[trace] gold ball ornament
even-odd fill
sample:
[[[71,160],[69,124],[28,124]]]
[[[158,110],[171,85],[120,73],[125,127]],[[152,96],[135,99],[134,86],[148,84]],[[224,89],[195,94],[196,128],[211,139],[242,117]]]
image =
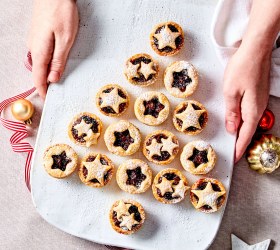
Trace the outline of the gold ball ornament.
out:
[[[261,174],[267,173],[271,173],[277,169],[280,165],[280,138],[274,136],[270,134],[263,134],[260,138],[254,141],[247,151],[247,155],[246,157],[249,164],[250,168],[256,171]]]
[[[31,118],[34,112],[34,108],[33,104],[29,101],[25,99],[20,99],[14,102],[13,103],[11,107],[11,111],[15,119],[16,119],[25,123],[26,124],[30,125],[32,122]]]

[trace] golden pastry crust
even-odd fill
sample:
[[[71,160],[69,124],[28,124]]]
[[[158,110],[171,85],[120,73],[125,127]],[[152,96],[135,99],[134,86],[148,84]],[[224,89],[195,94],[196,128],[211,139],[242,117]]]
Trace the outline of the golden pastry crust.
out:
[[[77,166],[78,162],[78,156],[76,152],[68,145],[64,144],[56,144],[47,148],[44,154],[43,161],[44,167],[48,174],[53,177],[58,178],[64,178],[72,174],[75,170]]]
[[[156,60],[154,60],[151,56],[147,54],[142,53],[140,54],[136,54],[131,57],[126,61],[124,73],[128,81],[132,84],[142,86],[147,86],[152,84],[157,80],[159,73],[159,66]]]
[[[142,226],[145,220],[145,213],[144,209],[141,204],[135,201],[131,200],[117,200],[112,206],[109,213],[109,217],[112,228],[117,232],[121,234],[129,235],[134,233],[139,230]]]
[[[182,165],[184,169],[192,174],[198,175],[202,174],[206,174],[210,172],[214,167],[216,163],[217,159],[216,153],[210,144],[204,141],[200,140],[198,141],[193,141],[185,145],[181,154],[180,159]]]
[[[109,181],[111,180],[114,173],[114,165],[112,161],[105,155],[103,154],[93,153],[89,153],[82,159],[78,172],[80,178],[82,182],[86,185],[91,187],[98,188],[102,187],[108,184]]]
[[[190,63],[186,61],[178,61],[171,63],[166,69],[164,75],[164,83],[166,88],[170,94],[176,97],[181,98],[185,98],[193,94],[196,89],[197,89],[199,76],[197,71],[195,67]]]
[[[96,95],[96,104],[98,108],[101,113],[107,116],[115,117],[119,116],[124,113],[127,109],[128,108],[130,99],[128,94],[126,90],[120,86],[116,84],[109,84],[104,86],[100,89]]]
[[[91,113],[86,112],[82,112],[74,117],[68,126],[68,135],[71,140],[72,141],[76,144],[83,146],[89,147],[92,145],[97,144],[99,138],[102,131],[102,127],[103,127],[101,120],[95,115]],[[90,124],[92,125],[90,128]]]
[[[165,130],[158,130],[149,134],[145,139],[143,145],[143,153],[148,160],[152,162],[160,165],[164,165],[168,164],[174,160],[179,151],[179,142],[177,138],[174,134],[169,131]]]
[[[172,21],[168,21],[168,22],[161,23],[156,25],[153,29],[150,35],[150,43],[152,48],[158,55],[163,56],[171,56],[177,54],[183,46],[184,44],[184,33],[180,25]]]
[[[208,121],[208,113],[206,109],[202,104],[197,101],[191,100],[182,102],[175,108],[173,116],[173,123],[175,128],[179,131],[189,135],[195,135],[200,133],[205,127]]]
[[[189,189],[188,184],[188,182],[186,178],[179,170],[171,168],[168,168],[161,171],[155,176],[152,187],[154,197],[159,201],[162,203],[167,204],[172,204],[177,203],[181,201],[186,197],[187,191]]]
[[[137,98],[135,102],[134,108],[135,114],[138,120],[145,124],[153,126],[159,125],[163,123],[167,118],[169,114],[170,106],[168,98],[163,94],[159,92],[155,91],[150,91],[144,93]]]
[[[143,193],[151,186],[152,180],[152,171],[148,164],[141,160],[137,159],[133,159],[131,160],[125,161],[124,163],[120,165],[117,171],[116,175],[116,179],[119,186],[123,191],[133,194]]]
[[[139,129],[136,126],[129,122],[125,120],[120,120],[119,122],[111,124],[106,130],[104,136],[104,140],[107,147],[110,152],[117,155],[124,156],[131,155],[133,154],[139,149],[141,141],[141,137]]]
[[[221,182],[215,179],[211,178],[202,178],[195,182],[192,186],[190,192],[190,198],[191,202],[196,209],[202,212],[207,213],[212,213],[217,211],[221,208],[224,203],[226,199],[226,190]]]

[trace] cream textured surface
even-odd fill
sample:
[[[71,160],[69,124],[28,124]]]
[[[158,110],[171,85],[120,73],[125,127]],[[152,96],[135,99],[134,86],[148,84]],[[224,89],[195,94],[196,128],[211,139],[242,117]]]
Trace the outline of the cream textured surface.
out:
[[[24,249],[77,249],[106,249],[106,247],[71,236],[50,225],[41,218],[35,210],[31,201],[30,195],[24,185],[23,169],[25,156],[13,153],[8,143],[11,133],[0,127],[1,138],[0,143],[1,152],[0,157],[2,167],[0,197],[1,206],[0,215],[0,248],[13,249],[17,248]],[[233,180],[229,200],[222,225],[211,249],[230,249],[230,233],[232,232],[244,239],[247,243],[252,244],[268,238],[274,240],[275,249],[279,248],[279,237],[280,225],[277,211],[280,205],[280,197],[275,195],[279,190],[280,171],[271,175],[261,176],[247,168],[247,163],[243,159],[234,170]],[[0,22],[1,27],[0,34],[0,51],[1,65],[0,69],[1,83],[0,99],[22,92],[32,86],[30,73],[24,68],[22,61],[26,52],[25,44],[31,12],[31,1],[12,1],[2,0],[0,4],[1,17]],[[100,45],[96,41],[98,34],[93,33],[104,25],[96,16],[99,10],[93,1],[80,1],[82,21],[80,25],[81,31],[80,36],[76,43],[76,50],[72,54],[72,58],[84,58],[96,51]],[[38,126],[43,104],[37,96],[33,96],[30,100],[34,102],[36,109],[36,114],[34,118],[34,127]],[[278,109],[280,100],[271,98],[269,107],[276,113],[276,120],[280,120],[280,113]],[[29,139],[33,145],[36,137],[36,130],[31,129]],[[77,48],[82,39],[87,39],[88,43],[78,52]],[[89,19],[91,23],[85,23],[85,18],[93,11],[93,15]],[[275,126],[273,133],[279,136],[279,126]],[[200,1],[202,6],[207,5],[207,1]],[[132,13],[135,7],[130,6]],[[187,57],[191,57],[195,50]],[[197,46],[193,43],[192,47]],[[121,83],[125,83],[124,79]]]

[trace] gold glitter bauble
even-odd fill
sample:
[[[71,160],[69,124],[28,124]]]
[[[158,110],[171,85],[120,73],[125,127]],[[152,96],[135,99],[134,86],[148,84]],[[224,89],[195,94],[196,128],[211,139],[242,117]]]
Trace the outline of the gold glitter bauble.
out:
[[[265,173],[271,173],[277,169],[280,165],[280,138],[276,137],[270,134],[268,135],[263,134],[259,139],[258,139],[254,141],[247,151],[247,160],[249,164],[250,168],[262,174]]]
[[[25,122],[27,124],[31,124],[31,118],[34,112],[34,108],[33,104],[29,101],[25,99],[20,99],[12,103],[11,110],[13,115],[15,119]]]

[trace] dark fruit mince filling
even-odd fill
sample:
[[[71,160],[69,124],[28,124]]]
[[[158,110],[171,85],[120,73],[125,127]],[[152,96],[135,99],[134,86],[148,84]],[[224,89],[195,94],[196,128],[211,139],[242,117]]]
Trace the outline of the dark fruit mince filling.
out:
[[[157,97],[153,97],[152,99],[148,101],[144,101],[143,103],[145,108],[144,115],[150,115],[156,118],[158,117],[160,112],[164,109],[165,106],[161,103]]]
[[[208,162],[207,151],[208,150],[205,150],[201,151],[195,148],[194,147],[192,156],[187,159],[191,161],[194,163],[196,169],[200,164],[206,163]]]
[[[146,175],[143,174],[141,170],[141,167],[138,166],[138,167],[132,170],[128,170],[126,171],[128,178],[126,182],[127,185],[132,185],[138,188],[140,187],[142,182],[146,179]]]
[[[85,142],[84,137],[87,135],[85,134],[80,135],[82,136],[78,136],[78,131],[73,127],[76,125],[81,123],[82,119],[88,124],[92,124],[91,129],[94,133],[98,133],[99,123],[93,118],[89,116],[85,115],[83,115],[73,123],[72,129],[71,131],[73,136],[75,140],[80,142],[83,143]]]
[[[151,59],[144,57],[141,57],[137,58],[133,60],[131,60],[132,65],[141,64],[141,62],[146,63],[144,64],[149,64],[151,61]],[[144,76],[144,75],[139,72],[138,71],[139,77],[133,77],[132,80],[138,82],[145,82],[151,80],[153,76],[153,74],[150,74],[150,75],[147,80]],[[155,70],[154,66],[153,69]]]
[[[108,106],[109,107],[105,107],[101,108],[102,111],[106,113],[116,114],[116,113],[113,109],[112,107]],[[124,110],[127,104],[125,103],[121,103],[119,106],[119,113],[122,113]],[[127,97],[123,91],[119,89],[118,90],[118,95],[123,98],[126,99],[127,99]],[[105,90],[104,89],[103,93],[109,93],[115,88],[109,88]],[[103,101],[101,97],[99,97],[99,105],[101,105]]]
[[[131,214],[134,214],[134,219],[139,222],[141,222],[142,219],[138,208],[137,206],[131,204],[130,208],[129,206],[128,212]],[[113,217],[115,225],[119,227],[120,227],[121,220],[120,222],[117,218],[117,214],[114,210],[113,215]],[[131,228],[135,227],[139,227],[139,224],[135,225]],[[124,204],[128,204],[130,203],[126,203]]]
[[[173,181],[173,185],[178,185],[178,184],[180,181],[181,180],[180,177],[173,173],[167,173],[162,176],[166,178],[166,179],[171,181],[172,179]],[[161,195],[161,193],[159,189],[157,189],[157,193],[159,196],[164,198],[168,200],[176,199],[179,197],[172,197],[173,192],[167,192],[163,195]],[[161,183],[162,181],[162,177],[160,177],[158,181],[158,183]]]
[[[164,52],[172,52],[173,50],[174,49],[168,46],[165,47],[161,49],[158,48],[159,44],[158,46],[158,39],[154,37],[153,36],[154,43],[159,51]],[[176,48],[180,47],[182,45],[183,41],[183,36],[181,35],[179,36],[175,39]],[[178,29],[174,26],[169,24],[168,26],[171,31],[174,32],[178,32]],[[162,29],[166,26],[162,26],[158,28],[155,33],[157,34],[160,33],[161,29]]]
[[[54,169],[60,169],[61,171],[65,171],[67,164],[71,162],[72,160],[68,157],[67,156],[65,151],[64,151],[59,155],[52,155],[53,160],[53,164],[51,168]]]
[[[114,146],[117,147],[121,147],[125,150],[127,150],[129,148],[130,144],[134,143],[134,139],[130,136],[129,130],[128,129],[122,132],[114,132],[115,138]]]
[[[188,74],[188,70],[186,69],[184,69],[180,72],[173,72],[173,82],[171,86],[177,88],[182,92],[184,92],[186,91],[186,87],[192,82],[192,80],[189,76]]]

